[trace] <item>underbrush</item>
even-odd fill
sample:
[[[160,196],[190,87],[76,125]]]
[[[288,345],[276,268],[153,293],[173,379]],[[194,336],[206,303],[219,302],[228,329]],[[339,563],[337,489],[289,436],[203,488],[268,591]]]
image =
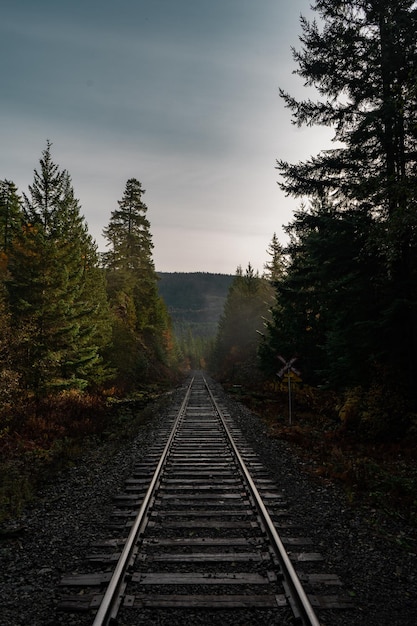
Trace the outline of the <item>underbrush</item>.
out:
[[[235,387],[229,389],[239,400],[248,406],[266,422],[270,435],[287,441],[296,448],[303,461],[303,465],[314,478],[342,485],[352,506],[362,504],[399,519],[417,528],[417,423],[412,416],[407,421],[407,428],[401,432],[397,427],[390,433],[386,424],[398,424],[392,403],[384,399],[384,411],[380,409],[378,393],[374,391],[367,397],[357,390],[347,398],[342,398],[331,392],[307,387],[294,387],[292,398],[292,423],[289,425],[288,393],[285,388],[248,390],[241,387]],[[361,394],[360,403],[356,400]]]
[[[118,400],[112,391],[102,395],[91,395],[75,391],[65,392],[39,402],[29,399],[6,416],[0,424],[0,523],[13,518],[20,514],[25,504],[34,497],[39,486],[46,480],[50,480],[59,471],[75,463],[81,455],[104,442],[116,444],[134,436],[140,424],[149,417],[145,408],[149,402],[159,394],[156,388],[138,394],[127,400]]]

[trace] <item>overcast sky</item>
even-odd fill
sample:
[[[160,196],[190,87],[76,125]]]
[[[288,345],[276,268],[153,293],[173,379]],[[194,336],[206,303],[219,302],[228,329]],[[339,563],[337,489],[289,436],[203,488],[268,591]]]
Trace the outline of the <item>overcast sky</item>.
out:
[[[277,91],[282,86],[294,95],[308,97],[299,78],[291,74],[295,67],[289,47],[298,47],[300,13],[312,18],[308,0],[3,0],[0,19],[1,115],[0,179],[14,180],[20,191],[26,192],[48,138],[52,143],[52,160],[69,171],[90,230],[102,251],[106,246],[101,234],[122,195],[128,178],[135,177],[143,184],[153,240],[155,265],[158,271],[202,271],[234,274],[238,264],[245,268],[249,262],[261,272],[268,257],[266,251],[275,231],[283,242],[282,230],[300,201],[286,198],[277,185],[276,158],[299,161],[324,148],[330,134],[320,129],[298,129],[291,125],[289,111],[284,108]]]

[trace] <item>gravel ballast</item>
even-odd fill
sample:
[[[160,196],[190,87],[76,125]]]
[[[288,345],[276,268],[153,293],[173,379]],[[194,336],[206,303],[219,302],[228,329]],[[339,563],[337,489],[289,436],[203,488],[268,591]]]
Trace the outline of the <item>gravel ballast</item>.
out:
[[[91,623],[93,618],[56,611],[61,598],[60,581],[64,574],[85,571],[85,558],[95,540],[108,537],[108,523],[113,506],[112,499],[122,488],[132,469],[157,439],[159,429],[167,419],[169,408],[167,402],[154,404],[151,419],[141,426],[135,439],[116,451],[113,444],[104,443],[78,460],[74,466],[63,471],[40,490],[36,499],[13,524],[8,523],[8,529],[17,531],[4,536],[0,543],[0,626],[55,626],[62,624],[73,626]],[[265,425],[261,419],[223,393],[220,386],[216,385],[216,396],[233,414],[236,423],[287,497],[291,516],[303,526],[324,558],[320,571],[338,574],[344,585],[343,591],[351,598],[354,608],[320,614],[323,626],[414,626],[417,622],[417,557],[410,549],[400,545],[395,539],[412,533],[400,521],[385,519],[373,509],[351,507],[345,495],[338,487],[312,479],[305,470],[303,461],[286,442],[268,438]],[[157,624],[210,624],[202,615],[193,618],[190,613],[178,611],[175,617],[164,619],[162,612]],[[245,626],[258,626],[255,622],[248,616]],[[172,397],[173,402],[183,392],[180,388]]]

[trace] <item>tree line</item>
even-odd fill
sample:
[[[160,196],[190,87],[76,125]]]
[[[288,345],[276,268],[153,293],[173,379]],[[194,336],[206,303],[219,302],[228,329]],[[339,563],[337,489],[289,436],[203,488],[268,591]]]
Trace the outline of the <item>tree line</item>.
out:
[[[54,163],[48,141],[27,194],[21,194],[12,181],[0,180],[0,351],[2,366],[0,381],[0,399],[2,413],[10,412],[16,398],[41,400],[47,396],[70,390],[96,391],[106,386],[128,391],[160,378],[175,364],[177,356],[168,313],[157,289],[157,278],[152,258],[152,238],[141,183],[133,178],[128,180],[118,207],[111,214],[108,225],[104,230],[108,251],[101,255],[90,233],[74,191],[69,173]]]
[[[262,371],[259,356],[260,345],[266,326],[271,319],[271,312],[275,302],[275,292],[274,285],[281,279],[284,269],[284,258],[283,249],[275,233],[266,252],[271,258],[264,266],[264,271],[261,276],[249,263],[244,271],[240,265],[237,269],[229,288],[223,311],[219,321],[216,335],[208,357],[208,368],[220,379],[225,382],[248,385],[259,384],[264,380],[265,376]]]
[[[198,272],[186,273],[164,273],[158,272],[159,281],[158,285],[159,291],[165,302],[172,320],[173,329],[184,365],[193,369],[206,368],[207,356],[210,352],[217,329],[218,322],[223,310],[229,286],[233,279],[231,275]]]
[[[277,161],[281,189],[303,202],[286,228],[289,243],[282,247],[274,234],[269,251],[271,259],[262,277],[250,267],[238,269],[230,287],[210,359],[211,369],[225,379],[276,380],[280,357],[297,357],[304,382],[337,391],[356,401],[359,427],[382,436],[405,432],[416,423],[417,403],[417,203],[417,8],[412,0],[316,0],[312,7],[318,20],[301,19],[301,50],[293,49],[296,72],[313,91],[315,99],[298,100],[284,91],[280,92],[296,126],[325,126],[333,129],[335,145],[300,163]],[[140,182],[131,178],[105,232],[110,249],[100,258],[82,217],[68,173],[53,163],[48,142],[28,194],[21,197],[12,182],[2,181],[0,188],[0,288],[0,352],[3,364],[0,383],[2,402],[10,401],[17,389],[36,396],[68,388],[89,389],[107,382],[130,387],[140,380],[150,379],[176,361],[177,353],[166,308],[158,293],[152,258],[152,241]]]
[[[282,251],[283,271],[274,282],[274,301],[258,342],[257,367],[272,380],[279,368],[278,355],[297,356],[304,382],[356,395],[360,427],[384,435],[403,433],[414,423],[417,410],[417,133],[417,6],[410,0],[317,0],[312,7],[318,19],[301,18],[301,50],[293,49],[295,72],[314,93],[313,99],[298,100],[285,91],[280,92],[296,126],[323,126],[333,128],[335,146],[299,163],[277,162],[281,190],[303,201],[286,230],[289,242]]]

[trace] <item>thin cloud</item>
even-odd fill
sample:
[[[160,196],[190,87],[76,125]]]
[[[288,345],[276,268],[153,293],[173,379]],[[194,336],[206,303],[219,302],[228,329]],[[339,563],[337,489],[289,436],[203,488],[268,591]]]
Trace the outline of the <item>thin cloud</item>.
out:
[[[0,131],[0,178],[13,179],[22,192],[27,190],[47,138],[53,142],[53,159],[69,171],[91,231],[101,248],[105,248],[101,233],[123,193],[125,181],[133,175],[143,183],[155,245],[154,256],[158,270],[232,271],[250,262],[261,271],[272,235],[288,222],[296,202],[283,197],[277,185],[276,158],[298,160],[318,151],[327,141],[327,133],[299,131],[291,126],[289,113],[278,98],[278,85],[289,89],[298,84],[292,75],[291,45],[297,46],[298,14],[309,10],[308,0],[290,3],[286,0],[215,0],[208,2],[181,0],[119,0],[57,2],[50,0],[5,2],[0,25],[0,64],[4,65],[1,98],[3,125]]]

